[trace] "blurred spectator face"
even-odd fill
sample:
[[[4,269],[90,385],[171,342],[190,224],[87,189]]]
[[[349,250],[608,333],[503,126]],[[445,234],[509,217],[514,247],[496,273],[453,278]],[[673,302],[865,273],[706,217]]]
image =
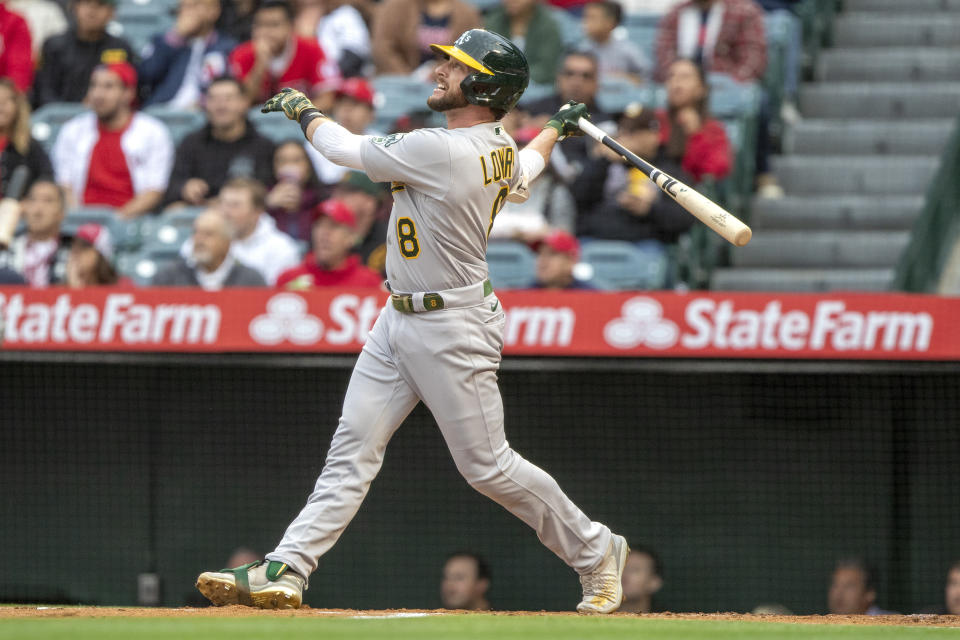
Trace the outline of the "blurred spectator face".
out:
[[[456,556],[449,559],[444,567],[441,588],[441,595],[443,606],[448,609],[473,609],[478,608],[480,603],[484,601],[486,593],[489,587],[489,580],[478,578],[478,569],[476,561],[472,557]]]
[[[945,592],[945,597],[947,613],[953,615],[960,615],[960,565],[955,565],[949,572]]]
[[[656,156],[660,141],[660,136],[658,130],[640,129],[635,131],[621,130],[618,139],[626,148],[642,158],[650,159]]]
[[[228,223],[222,214],[214,210],[208,210],[197,217],[193,226],[193,257],[199,267],[206,271],[212,271],[218,268],[223,262],[229,251],[231,243],[231,235]]]
[[[105,2],[102,3],[98,0],[75,0],[73,4],[73,10],[78,32],[84,35],[90,35],[104,32],[107,25],[114,16],[114,8]]]
[[[704,97],[707,89],[701,81],[699,72],[695,64],[688,60],[676,60],[668,69],[665,83],[668,103],[671,107],[678,108],[697,105]]]
[[[257,11],[253,19],[252,32],[252,40],[265,42],[274,57],[279,56],[284,50],[292,36],[293,26],[286,12],[281,8],[265,8]]]
[[[92,74],[86,101],[101,121],[109,120],[116,116],[121,110],[129,108],[133,101],[134,93],[133,89],[126,87],[118,75],[106,68],[97,68]]]
[[[452,58],[446,57],[434,68],[434,75],[437,85],[427,102],[427,106],[435,111],[440,112],[468,106],[468,102],[462,92],[460,85],[461,81],[472,71],[465,65]]]
[[[598,88],[598,70],[592,59],[581,55],[571,54],[566,57],[558,75],[557,86],[561,99],[565,102],[571,100],[592,104]]]
[[[334,105],[332,112],[334,120],[343,126],[349,131],[357,135],[362,135],[374,120],[374,111],[372,107],[366,103],[345,96],[339,98]]]
[[[313,168],[301,142],[289,141],[278,146],[274,154],[274,171],[277,181],[289,181],[304,185]]]
[[[17,96],[13,87],[6,84],[0,84],[0,130],[8,130],[12,128],[16,120],[18,111],[18,105]]]
[[[631,601],[642,600],[650,597],[662,588],[662,578],[656,574],[654,559],[648,554],[634,551],[629,554],[624,569],[622,577],[622,584],[625,601]]]
[[[244,119],[249,108],[249,103],[238,84],[231,81],[220,81],[212,84],[207,91],[205,103],[206,114],[211,125],[214,129],[223,129],[232,127]]]
[[[834,571],[828,595],[828,606],[831,614],[850,615],[857,615],[864,614],[876,600],[876,592],[867,588],[865,575],[862,570],[855,567],[845,567],[841,566]]]
[[[585,34],[592,40],[598,42],[603,42],[607,40],[611,33],[617,25],[613,18],[601,4],[590,3],[586,5],[584,9],[581,23]]]
[[[75,241],[68,256],[66,268],[67,279],[67,285],[72,288],[82,288],[99,284],[97,277],[98,264],[101,259],[99,252],[89,244]]]
[[[569,253],[558,251],[544,244],[539,251],[536,263],[536,279],[543,286],[547,288],[566,288],[573,279],[573,270],[576,260]]]
[[[328,215],[324,215],[314,224],[312,237],[314,249],[314,256],[318,264],[326,268],[333,268],[339,265],[346,258],[356,242],[356,236],[353,228],[345,224],[338,222]]]
[[[224,187],[219,194],[218,208],[233,228],[235,238],[245,238],[253,232],[257,225],[261,212],[254,204],[252,193],[247,188],[231,187]]]
[[[51,237],[58,234],[65,215],[64,205],[59,187],[50,181],[38,181],[33,184],[22,204],[23,215],[29,234],[36,237]]]
[[[524,15],[533,10],[538,0],[502,0],[502,5],[506,14],[511,17],[514,17]]]
[[[203,31],[213,28],[217,21],[220,15],[220,5],[219,0],[180,0],[178,8],[178,18],[189,20],[190,25],[194,26],[194,32],[198,30]]]
[[[363,191],[354,189],[337,189],[335,192],[335,197],[349,207],[354,213],[359,228],[366,229],[373,220],[379,207],[379,200],[375,197]]]

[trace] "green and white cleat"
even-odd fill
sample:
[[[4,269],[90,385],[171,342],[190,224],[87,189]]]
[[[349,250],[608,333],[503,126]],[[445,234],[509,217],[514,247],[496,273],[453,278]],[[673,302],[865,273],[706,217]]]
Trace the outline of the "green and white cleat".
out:
[[[617,610],[621,604],[623,595],[621,580],[629,548],[624,536],[614,535],[604,560],[594,572],[580,576],[583,589],[583,599],[577,606],[577,612],[587,614],[604,614],[611,613]]]
[[[304,579],[290,570],[287,564],[274,561],[258,561],[231,569],[222,569],[218,572],[204,572],[197,578],[196,587],[215,606],[233,605],[237,604],[264,609],[293,609],[301,607]]]

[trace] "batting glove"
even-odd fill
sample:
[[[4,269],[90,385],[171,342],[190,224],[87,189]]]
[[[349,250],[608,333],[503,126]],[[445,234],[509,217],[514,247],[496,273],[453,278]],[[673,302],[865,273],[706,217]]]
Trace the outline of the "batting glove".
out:
[[[303,116],[308,110],[312,109],[320,113],[303,92],[289,88],[285,88],[268,100],[261,108],[261,113],[276,112],[282,112],[290,119],[299,122]]]
[[[582,135],[582,131],[579,127],[578,123],[580,116],[589,119],[590,117],[585,104],[571,100],[566,104],[562,106],[558,112],[547,122],[546,126],[555,129],[558,134],[558,141],[570,136]]]

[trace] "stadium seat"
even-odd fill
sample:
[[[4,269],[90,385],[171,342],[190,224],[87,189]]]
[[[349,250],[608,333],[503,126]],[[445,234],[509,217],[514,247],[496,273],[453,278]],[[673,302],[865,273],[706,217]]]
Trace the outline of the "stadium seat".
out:
[[[146,107],[145,112],[163,122],[169,130],[175,145],[179,144],[186,135],[204,126],[206,119],[202,112],[176,109],[160,105]]]
[[[581,260],[593,267],[593,276],[591,283],[599,289],[611,290],[660,289],[666,285],[668,260],[665,250],[621,241],[591,240],[583,243]]]
[[[532,251],[524,244],[510,241],[496,241],[489,243],[486,256],[489,267],[490,279],[494,288],[517,289],[530,287],[534,283],[535,273],[535,257]]]
[[[62,227],[64,234],[71,235],[82,225],[91,223],[100,225],[108,229],[113,234],[113,227],[116,217],[115,213],[111,208],[91,207],[82,207],[68,211],[65,217]]]
[[[550,84],[539,84],[531,82],[527,87],[518,103],[522,107],[525,105],[550,96],[554,93],[555,87]]]
[[[141,4],[132,2],[123,3],[117,8],[114,19],[108,26],[107,30],[112,35],[126,39],[130,44],[135,54],[141,54],[144,48],[150,41],[154,35],[163,33],[173,26],[174,20],[173,10],[169,7],[167,2],[159,2],[155,1]]]
[[[82,103],[48,103],[40,108],[31,115],[31,134],[45,149],[49,153],[52,148],[60,128],[70,119],[88,110]]]
[[[659,15],[653,14],[633,14],[625,16],[619,29],[624,32],[626,38],[639,47],[646,57],[649,63],[653,65],[656,59],[655,52],[656,41],[658,30]]]
[[[397,119],[403,116],[415,113],[427,113],[426,101],[431,93],[433,84],[405,75],[384,75],[374,78],[373,83],[376,92],[375,101],[378,122],[384,131],[389,130]]]
[[[260,107],[253,107],[248,112],[248,117],[258,132],[278,144],[290,140],[303,140],[303,135],[298,125],[287,118],[284,114],[277,112],[261,113]]]
[[[561,33],[561,37],[565,48],[569,49],[576,48],[582,41],[584,37],[581,25],[580,20],[569,12],[559,8],[551,7],[550,11],[557,23]]]
[[[150,229],[148,236],[144,238],[144,249],[155,249],[159,250],[164,248],[173,247],[178,250],[181,246],[191,235],[193,230],[188,226],[180,226],[162,221],[158,221],[158,223]]]
[[[205,207],[180,207],[167,210],[157,220],[159,226],[168,225],[180,229],[185,230],[189,233],[192,233],[193,224],[198,215],[204,211]]]
[[[118,260],[118,269],[122,275],[129,277],[139,286],[149,286],[157,273],[177,260],[179,256],[178,249],[171,247],[149,247],[136,254],[124,256],[123,260]]]
[[[639,86],[624,78],[606,78],[601,82],[597,95],[597,102],[599,107],[609,114],[622,113],[629,104],[638,103],[649,106],[656,106],[656,89],[650,85]]]

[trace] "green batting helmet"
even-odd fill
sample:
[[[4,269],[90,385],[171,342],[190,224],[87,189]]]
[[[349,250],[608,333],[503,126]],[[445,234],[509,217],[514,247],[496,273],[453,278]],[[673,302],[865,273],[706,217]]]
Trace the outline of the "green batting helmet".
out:
[[[507,112],[515,106],[527,86],[529,78],[529,67],[523,52],[507,38],[496,33],[481,29],[472,29],[465,32],[451,45],[430,44],[433,50],[453,58],[475,71],[463,79],[460,84],[463,94],[469,103]]]

